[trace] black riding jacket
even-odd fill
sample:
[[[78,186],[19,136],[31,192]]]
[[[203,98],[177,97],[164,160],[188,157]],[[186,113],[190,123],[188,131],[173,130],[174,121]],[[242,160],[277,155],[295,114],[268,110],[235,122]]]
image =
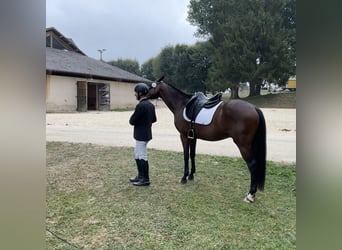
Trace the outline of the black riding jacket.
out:
[[[134,112],[130,118],[129,123],[134,126],[134,139],[141,141],[148,141],[152,139],[152,130],[151,128],[153,123],[157,121],[154,105],[148,100],[146,98],[142,98],[137,105]]]

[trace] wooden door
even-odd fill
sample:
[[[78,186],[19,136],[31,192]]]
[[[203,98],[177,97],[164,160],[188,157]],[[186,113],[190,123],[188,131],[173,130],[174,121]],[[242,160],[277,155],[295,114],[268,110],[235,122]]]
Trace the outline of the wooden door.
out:
[[[87,110],[87,82],[83,81],[78,81],[77,84],[77,111],[84,112],[88,111]]]

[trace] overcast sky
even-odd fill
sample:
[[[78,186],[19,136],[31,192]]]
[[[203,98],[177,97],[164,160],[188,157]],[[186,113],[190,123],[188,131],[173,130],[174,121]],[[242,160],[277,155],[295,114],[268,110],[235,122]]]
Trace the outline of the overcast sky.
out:
[[[141,64],[160,53],[163,48],[168,45],[184,44],[191,45],[196,43],[199,39],[195,37],[196,27],[189,24],[186,19],[188,10],[189,0],[75,0],[46,0],[46,27],[54,27],[65,36],[72,39],[81,50],[90,57],[100,59],[100,54],[97,49],[106,49],[102,55],[105,61],[121,59],[136,59]]]

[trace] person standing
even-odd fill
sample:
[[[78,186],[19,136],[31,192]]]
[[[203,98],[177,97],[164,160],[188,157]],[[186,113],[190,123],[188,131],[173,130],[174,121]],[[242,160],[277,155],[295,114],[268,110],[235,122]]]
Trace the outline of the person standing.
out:
[[[131,116],[129,120],[130,125],[134,126],[133,136],[136,141],[134,152],[134,157],[137,165],[138,175],[134,178],[128,179],[136,186],[146,186],[150,185],[149,172],[149,166],[147,154],[147,144],[152,138],[152,124],[157,121],[154,105],[146,98],[149,88],[145,83],[138,83],[134,88],[136,99],[139,101],[135,108],[134,112]]]

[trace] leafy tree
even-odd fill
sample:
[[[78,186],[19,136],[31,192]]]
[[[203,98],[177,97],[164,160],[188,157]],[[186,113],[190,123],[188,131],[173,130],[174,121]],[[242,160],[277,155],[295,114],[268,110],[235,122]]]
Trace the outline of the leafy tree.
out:
[[[208,70],[210,63],[210,53],[209,48],[210,46],[208,42],[199,42],[192,46],[178,44],[174,47],[170,46],[165,47],[156,57],[152,59],[152,70],[154,78],[159,78],[161,75],[165,75],[165,80],[181,90],[191,93],[206,90],[205,81],[207,77]]]
[[[137,60],[125,59],[117,59],[119,60],[115,60],[107,62],[107,63],[120,68],[129,72],[137,75],[141,75],[139,63]]]
[[[293,61],[292,67],[290,71],[290,75],[293,76],[296,74],[296,0],[290,0],[286,1],[285,6],[283,10],[284,26],[285,28],[288,32],[288,37],[290,48],[289,46],[289,51],[291,59],[292,63]]]
[[[157,56],[153,58],[152,63],[152,71],[154,78],[158,78],[162,76],[163,75],[164,75],[162,71],[161,70],[159,63],[160,63],[160,54],[157,55]]]
[[[174,63],[173,62],[173,52],[174,48],[171,46],[166,46],[166,47],[162,49],[161,53],[156,57],[154,58],[153,63],[153,75],[158,77],[155,78],[158,78],[163,75],[165,76],[165,79],[169,79],[169,82],[173,82]]]
[[[177,45],[174,47],[173,54],[173,64],[174,62],[173,69],[172,79],[174,86],[175,86],[185,91],[188,91],[189,81],[187,77],[187,73],[189,69],[190,64],[190,60],[188,50],[188,46],[186,45]]]
[[[187,88],[190,92],[194,92],[199,91],[205,92],[207,89],[205,82],[208,76],[208,70],[211,65],[211,55],[210,44],[207,42],[197,42],[196,44],[187,48],[188,58],[189,56],[189,61],[186,76],[188,80]]]
[[[212,62],[212,66],[209,71],[209,77],[206,83],[210,89],[226,88],[231,87],[235,96],[240,82],[250,82],[251,91],[251,95],[256,95],[260,93],[260,86],[263,80],[278,82],[284,81],[293,71],[294,60],[292,47],[295,42],[293,34],[295,20],[292,16],[295,8],[293,4],[294,0],[247,0],[243,1],[237,0],[190,0],[188,19],[190,23],[198,27],[197,35],[207,37],[213,48]]]
[[[150,59],[141,65],[141,73],[142,77],[143,77],[147,79],[153,80],[157,78],[157,76],[154,76],[153,71],[153,58]]]

